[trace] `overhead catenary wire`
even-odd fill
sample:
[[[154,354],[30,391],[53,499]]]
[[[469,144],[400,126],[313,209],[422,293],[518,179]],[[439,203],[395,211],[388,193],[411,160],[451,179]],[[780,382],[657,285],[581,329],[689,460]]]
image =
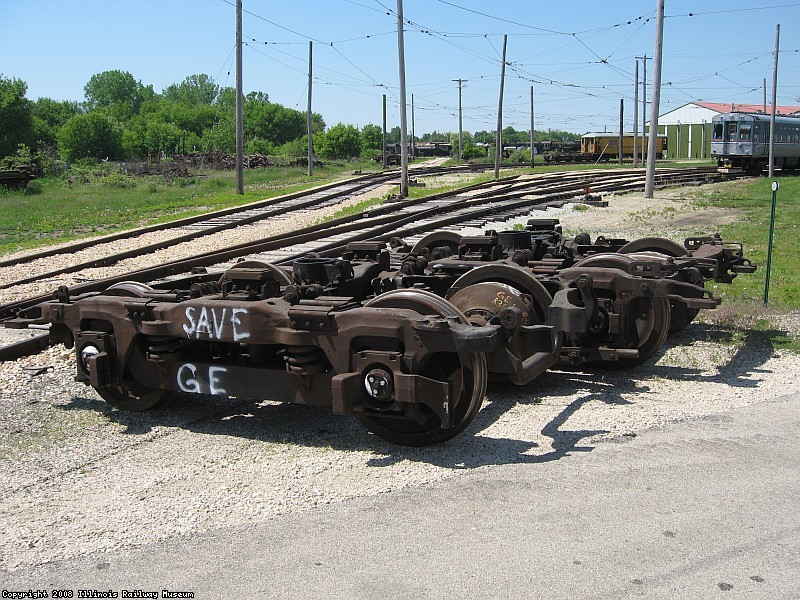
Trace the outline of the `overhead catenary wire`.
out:
[[[444,7],[457,11],[471,12],[485,23],[503,23],[513,27],[510,37],[543,35],[567,40],[582,47],[593,60],[571,65],[558,71],[559,76],[571,71],[575,76],[575,81],[564,81],[563,77],[541,74],[535,65],[509,58],[508,67],[511,81],[534,83],[539,87],[537,102],[542,109],[537,116],[546,123],[550,117],[546,107],[558,104],[548,97],[561,87],[568,98],[607,101],[615,106],[620,96],[625,97],[630,71],[617,65],[627,63],[620,54],[635,35],[652,21],[652,12],[590,29],[568,31],[531,24],[463,6],[458,1],[436,0]],[[393,82],[382,81],[364,61],[336,46],[343,44],[359,45],[379,43],[380,38],[391,34],[377,26],[377,33],[343,36],[339,40],[324,42],[318,35],[258,14],[249,9],[248,14],[286,34],[278,37],[296,36],[304,40],[311,40],[333,50],[333,54],[348,64],[353,73],[329,68],[330,59],[315,61],[315,82],[327,87],[338,88],[376,99],[376,107],[383,90],[394,96],[393,103],[399,102]],[[497,48],[490,34],[471,31],[453,31],[449,28],[434,28],[407,14],[403,25],[409,32],[446,45],[456,52],[463,52],[489,66],[497,63]],[[414,93],[420,111],[434,119],[451,117],[457,113],[455,102],[438,100],[435,89],[425,90],[411,79],[408,93]],[[714,85],[714,89],[724,94],[726,90],[740,90],[742,95],[754,93],[758,88],[738,77],[732,78],[722,74],[735,66],[717,68],[714,73],[705,75],[707,81],[714,77],[732,84],[728,86]],[[693,90],[682,83],[691,77],[674,77],[663,85],[668,91],[663,103],[667,106],[673,102],[674,94],[691,99]],[[366,0],[348,0],[347,4],[395,19],[396,13],[386,0],[374,0],[374,5]],[[475,45],[467,46],[456,41],[457,37],[483,37],[488,43],[486,52],[476,51]],[[470,111],[469,106],[483,104],[465,96],[464,108],[467,124],[477,120],[485,122],[485,116]],[[600,65],[614,75],[605,82],[596,84],[586,80]],[[302,42],[269,39],[261,42],[268,55],[281,44],[285,47]],[[594,121],[593,115],[614,115],[611,110],[587,112],[579,109],[575,116],[577,120]],[[457,73],[460,77],[487,82],[497,78],[490,75]],[[488,91],[478,84],[470,90],[470,95],[485,97]],[[800,5],[791,3],[752,8],[754,10],[769,10]],[[522,118],[526,111],[511,108],[508,114],[510,119]],[[703,11],[689,14],[694,17],[729,11]],[[292,69],[291,62],[300,59],[294,56],[285,67],[300,75],[302,69]],[[552,118],[575,121],[573,117],[559,117],[553,112]],[[750,56],[744,63],[755,62],[760,56]],[[254,31],[253,41],[266,37]],[[320,76],[316,73],[331,73],[339,76]],[[622,38],[615,33],[626,28]],[[358,56],[370,55],[362,49]],[[670,18],[681,18],[685,15],[670,15]],[[221,0],[231,6],[230,0]],[[611,60],[618,55],[619,60]]]

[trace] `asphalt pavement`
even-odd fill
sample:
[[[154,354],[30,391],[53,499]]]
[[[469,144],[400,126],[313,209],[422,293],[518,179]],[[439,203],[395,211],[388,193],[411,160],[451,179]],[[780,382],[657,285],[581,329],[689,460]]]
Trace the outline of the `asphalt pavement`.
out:
[[[537,598],[548,599],[671,598],[800,599],[800,395],[792,395],[711,417],[677,423],[634,436],[588,446],[546,463],[524,463],[485,467],[433,484],[335,504],[245,527],[223,529],[131,549],[87,556],[0,574],[0,591],[18,591],[73,590],[73,598],[93,596],[79,593],[79,589],[123,595],[123,590],[193,592],[195,598]]]

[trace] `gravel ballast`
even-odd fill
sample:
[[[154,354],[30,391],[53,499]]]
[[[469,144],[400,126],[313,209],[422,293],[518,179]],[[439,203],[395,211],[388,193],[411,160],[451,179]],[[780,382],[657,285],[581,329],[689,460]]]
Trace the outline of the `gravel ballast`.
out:
[[[356,497],[383,494],[507,463],[538,463],[592,450],[598,443],[619,442],[665,423],[719,413],[800,390],[800,360],[796,354],[772,349],[760,336],[744,334],[731,338],[725,330],[701,319],[670,339],[654,360],[632,371],[552,370],[527,386],[491,385],[481,413],[464,433],[442,446],[414,449],[392,446],[367,433],[354,418],[333,416],[328,409],[248,400],[183,395],[166,408],[144,413],[126,413],[112,409],[90,388],[74,382],[73,352],[57,346],[39,355],[0,364],[0,476],[3,482],[0,513],[0,568],[6,571],[55,560],[146,543],[227,526],[261,522],[289,512],[310,511],[319,506]],[[573,210],[571,206],[546,214],[560,218],[566,230],[633,238],[655,233],[679,240],[698,231],[692,217],[702,221],[736,218],[734,213],[716,210],[700,216],[679,191],[661,191],[643,208],[641,195],[611,196],[609,209]],[[774,328],[795,336],[800,328],[800,315],[791,314],[773,318]]]

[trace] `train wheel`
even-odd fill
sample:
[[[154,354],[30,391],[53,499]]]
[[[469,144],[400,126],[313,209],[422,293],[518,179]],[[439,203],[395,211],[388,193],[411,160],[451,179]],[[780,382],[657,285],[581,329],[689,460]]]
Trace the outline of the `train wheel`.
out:
[[[649,360],[661,347],[670,331],[671,313],[668,298],[637,298],[629,308],[625,334],[626,344],[622,346],[614,346],[618,349],[637,349],[639,353],[638,358],[622,358],[611,361],[599,361],[591,363],[602,368],[619,370],[632,368],[640,365]]]
[[[170,390],[154,389],[148,388],[134,381],[129,381],[123,386],[107,386],[96,390],[101,397],[112,406],[120,410],[139,412],[166,405],[176,397],[177,393]]]
[[[149,388],[128,377],[123,386],[113,385],[95,389],[100,396],[112,406],[118,409],[128,411],[143,411],[167,404],[178,395],[175,391]],[[156,290],[148,285],[133,281],[125,281],[110,286],[104,293],[111,295],[141,298]]]
[[[532,305],[530,311],[530,316],[528,324],[538,324],[546,322],[546,317],[548,308],[552,302],[552,297],[538,280],[523,269],[514,266],[499,264],[491,264],[475,268],[462,275],[453,285],[452,289],[463,290],[469,286],[481,283],[496,283],[508,285],[515,291],[530,295],[532,299]]]
[[[417,419],[400,417],[396,414],[383,414],[376,412],[360,412],[355,415],[366,429],[390,443],[407,446],[424,446],[440,443],[450,439],[465,429],[479,411],[486,391],[488,373],[485,355],[481,353],[459,353],[443,352],[429,355],[414,374],[450,384],[452,428],[442,429],[440,418],[424,404],[419,404],[420,414]],[[435,294],[420,290],[393,290],[371,300],[364,305],[379,308],[394,308],[411,309],[422,315],[436,315],[456,319],[467,324],[465,317],[451,304]]]
[[[693,322],[693,321],[699,313],[699,308],[689,308],[685,303],[678,301],[670,301],[671,316],[670,325],[670,333],[675,333],[681,331]]]
[[[669,239],[656,237],[648,237],[635,240],[628,243],[621,247],[618,252],[621,254],[628,254],[647,251],[656,252],[669,256],[676,257],[684,256],[687,252],[685,248]]]
[[[143,298],[149,293],[157,291],[154,288],[142,283],[134,281],[123,281],[110,286],[105,290],[104,294],[108,295],[132,297]]]
[[[424,254],[427,249],[427,254],[431,255],[436,248],[447,247],[452,255],[458,255],[458,250],[461,238],[462,237],[460,233],[449,231],[437,231],[426,235],[417,242],[412,249],[412,253]],[[434,259],[442,257],[433,256]]]
[[[244,261],[237,263],[227,270],[221,277],[219,281],[220,285],[231,280],[229,273],[234,272],[238,269],[265,269],[271,271],[281,285],[289,285],[293,283],[292,276],[285,270],[270,263],[252,260],[250,261]]]
[[[591,364],[608,369],[626,369],[635,367],[649,360],[658,350],[669,334],[672,314],[669,299],[661,297],[643,298],[634,299],[627,312],[628,318],[623,336],[624,345],[610,345],[618,349],[636,349],[640,352],[638,358],[622,358],[612,361],[596,361]],[[628,272],[629,265],[635,261],[633,257],[616,253],[601,253],[582,260],[575,264],[574,267],[616,268]]]
[[[682,256],[686,254],[686,249],[676,243],[664,238],[644,238],[628,243],[619,250],[620,253],[632,253],[644,251],[654,251],[674,257]],[[685,303],[678,301],[670,301],[671,317],[670,333],[675,333],[687,327],[695,318],[699,314],[699,309],[695,308],[689,308]]]
[[[674,257],[681,256],[686,253],[685,249],[670,240],[662,238],[643,238],[629,243],[621,248],[618,253],[600,253],[578,261],[573,267],[595,267],[618,268],[624,271],[628,272],[630,264],[638,260],[634,253],[654,252]],[[690,308],[683,302],[676,300],[669,301],[671,315],[670,320],[670,333],[675,333],[687,327],[699,313],[699,308]],[[642,254],[642,258],[652,258]]]

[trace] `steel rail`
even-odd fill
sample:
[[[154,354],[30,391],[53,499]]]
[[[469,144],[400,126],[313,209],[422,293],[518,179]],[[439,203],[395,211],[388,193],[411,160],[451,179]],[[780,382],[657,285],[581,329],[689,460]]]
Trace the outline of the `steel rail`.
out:
[[[65,274],[78,272],[85,269],[111,266],[122,260],[144,255],[203,237],[282,215],[297,210],[303,210],[339,197],[354,193],[378,184],[371,181],[352,187],[347,187],[322,197],[318,197],[314,194],[307,194],[314,197],[299,203],[290,203],[283,197],[278,207],[217,225],[194,231],[165,240],[126,251],[80,263],[6,283],[0,285],[0,289],[6,289]],[[256,207],[250,206],[248,212]],[[185,223],[175,227],[180,228]],[[291,200],[304,196],[300,195]],[[202,221],[212,220],[207,218]],[[215,214],[214,218],[220,216]]]
[[[62,254],[73,253],[86,248],[101,244],[127,239],[148,233],[195,224],[207,220],[231,215],[246,210],[257,209],[297,198],[310,193],[321,192],[355,181],[371,179],[383,179],[390,180],[398,175],[393,172],[382,172],[384,173],[369,174],[354,178],[329,183],[277,197],[215,211],[171,221],[128,230],[95,238],[73,242],[69,244],[16,258],[0,260],[0,267],[17,265]]]
[[[0,262],[0,267],[5,266],[25,264],[34,260],[58,255],[133,237],[155,231],[163,231],[215,221],[220,218],[241,213],[248,213],[278,205],[270,210],[246,215],[224,223],[213,225],[162,241],[68,266],[1,284],[0,290],[6,289],[87,269],[112,266],[120,261],[144,255],[207,236],[289,213],[295,210],[301,211],[392,180],[398,175],[394,172],[385,172],[342,181],[279,197],[170,222],[120,233],[102,238],[90,240],[8,261]],[[415,174],[425,176],[464,170],[463,168],[423,167],[415,169]],[[337,188],[341,189],[321,197],[317,194]],[[307,201],[293,202],[304,197],[308,197]]]
[[[359,176],[328,183],[276,197],[180,219],[127,230],[107,235],[74,242],[11,259],[0,259],[0,267],[15,266],[58,255],[72,253],[97,245],[128,239],[149,233],[187,226],[244,212],[267,207],[296,199],[306,195],[322,192],[353,183],[363,182],[379,184],[396,178],[400,175],[398,170],[389,170],[380,172],[364,174]],[[442,167],[429,167],[421,166],[413,170],[416,175],[432,175],[457,171],[479,171],[490,166],[472,166]]]
[[[533,206],[534,201],[523,197],[531,194],[530,189],[514,189],[514,183],[502,183],[502,193],[487,191],[460,202],[460,211],[425,225],[412,226],[411,223],[445,212],[452,212],[453,203],[442,204],[397,218],[396,211],[444,198],[460,196],[465,190],[498,184],[492,181],[449,192],[382,206],[366,213],[345,217],[299,230],[225,248],[119,275],[70,286],[70,292],[77,294],[103,290],[109,286],[124,281],[150,282],[253,254],[320,240],[320,233],[324,231],[327,237],[361,230],[338,242],[319,244],[314,250],[327,254],[337,253],[349,242],[371,239],[388,239],[398,234],[406,235],[434,229],[490,215],[499,211]],[[631,171],[623,181],[603,185],[602,179],[620,179],[618,171],[593,176],[593,188],[609,191],[643,186],[642,170]],[[0,306],[0,321],[12,319],[22,310],[49,299],[51,295],[39,295]],[[575,183],[551,187],[534,202],[540,204],[555,200],[582,190],[583,180]],[[217,273],[209,276],[198,274],[189,277],[196,280],[218,277]],[[658,173],[662,182],[678,173]],[[368,220],[371,226],[364,229],[362,220]],[[162,288],[176,281],[154,285]],[[282,264],[292,259],[291,257],[277,262]],[[499,202],[504,202],[504,206],[495,206]],[[408,226],[398,231],[398,226]],[[697,175],[706,175],[701,170]],[[531,179],[530,183],[541,183]],[[686,170],[678,172],[686,175]]]

